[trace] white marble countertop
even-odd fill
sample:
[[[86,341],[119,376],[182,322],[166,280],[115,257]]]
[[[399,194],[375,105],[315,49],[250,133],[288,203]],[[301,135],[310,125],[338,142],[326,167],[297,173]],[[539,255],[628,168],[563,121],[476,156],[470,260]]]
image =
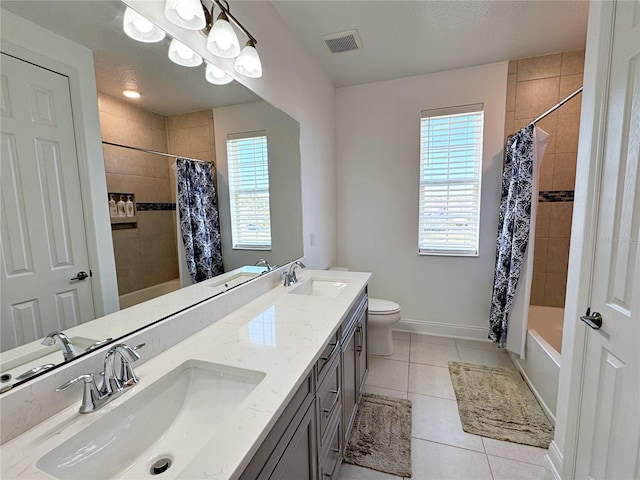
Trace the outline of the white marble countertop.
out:
[[[266,376],[235,411],[222,423],[216,433],[205,445],[192,445],[193,456],[186,464],[176,465],[163,474],[161,478],[182,478],[233,479],[240,475],[319,356],[325,343],[336,330],[370,279],[370,273],[334,271],[304,270],[299,273],[300,281],[316,278],[348,282],[348,286],[335,298],[319,296],[287,294],[292,287],[278,286],[135,369],[141,382],[96,412],[85,415],[78,414],[81,393],[78,388],[78,402],[1,446],[1,478],[52,478],[36,467],[36,462],[49,452],[155,382],[164,375],[188,360],[197,360],[264,372]],[[198,308],[207,309],[206,303]]]

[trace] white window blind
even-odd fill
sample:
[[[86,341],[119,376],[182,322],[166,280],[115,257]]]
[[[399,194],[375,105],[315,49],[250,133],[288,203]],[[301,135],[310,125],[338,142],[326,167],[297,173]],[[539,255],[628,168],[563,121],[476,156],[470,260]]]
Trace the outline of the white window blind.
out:
[[[420,254],[474,256],[478,255],[481,176],[483,135],[483,104],[421,111],[420,178],[419,222],[418,245]]]
[[[234,249],[267,250],[271,248],[271,232],[267,137],[264,131],[235,134],[227,135],[227,153],[231,220],[232,224],[232,241]]]

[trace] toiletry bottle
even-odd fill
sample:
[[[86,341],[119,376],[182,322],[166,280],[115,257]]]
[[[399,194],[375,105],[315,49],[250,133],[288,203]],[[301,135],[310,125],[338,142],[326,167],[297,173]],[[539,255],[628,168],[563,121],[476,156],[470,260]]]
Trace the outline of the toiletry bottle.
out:
[[[132,201],[131,202],[131,197],[132,196],[128,195],[127,200],[125,204],[126,210],[126,216],[129,217],[133,217],[134,215],[134,205]]]
[[[118,216],[120,217],[124,217],[126,216],[125,203],[123,199],[123,196],[121,196],[119,201],[117,203]]]
[[[116,217],[118,216],[118,212],[116,203],[113,197],[113,194],[110,194],[109,207],[110,217]]]

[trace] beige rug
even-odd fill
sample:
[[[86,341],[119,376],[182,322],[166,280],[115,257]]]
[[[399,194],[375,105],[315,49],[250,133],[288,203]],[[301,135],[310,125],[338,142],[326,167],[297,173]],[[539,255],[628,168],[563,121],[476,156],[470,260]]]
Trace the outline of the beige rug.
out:
[[[385,396],[365,393],[362,396],[349,441],[345,450],[344,461],[353,464],[402,477],[411,477],[411,404],[410,400],[391,398]]]
[[[454,362],[449,362],[449,369],[457,401],[459,413],[464,431],[469,433],[511,442],[547,448],[553,437],[553,428],[536,399],[516,369],[492,367]]]

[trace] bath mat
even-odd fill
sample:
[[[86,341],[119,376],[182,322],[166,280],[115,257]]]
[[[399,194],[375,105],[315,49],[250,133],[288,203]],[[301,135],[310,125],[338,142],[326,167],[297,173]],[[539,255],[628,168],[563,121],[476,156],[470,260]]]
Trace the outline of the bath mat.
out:
[[[485,366],[454,362],[449,362],[449,369],[457,401],[458,409],[464,432],[506,441],[544,448],[548,448],[553,436],[553,428],[533,394],[516,369]]]
[[[409,400],[392,398],[380,395],[364,393],[361,398],[349,441],[345,450],[344,461],[353,464],[402,477],[411,477],[411,404]]]

